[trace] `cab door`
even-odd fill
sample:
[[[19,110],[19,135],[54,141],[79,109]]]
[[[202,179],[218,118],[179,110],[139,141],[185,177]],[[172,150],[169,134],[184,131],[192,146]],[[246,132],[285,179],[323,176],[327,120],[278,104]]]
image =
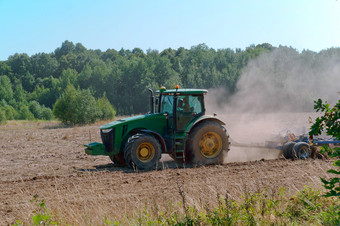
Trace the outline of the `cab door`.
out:
[[[176,131],[181,132],[185,131],[190,122],[195,118],[198,117],[203,114],[204,109],[203,102],[203,96],[201,95],[181,95],[177,97],[176,116]]]
[[[159,107],[159,112],[164,114],[165,116],[166,114],[167,122],[167,127],[166,129],[168,133],[172,133],[172,132],[174,129],[174,96],[172,95],[162,95],[160,96]]]

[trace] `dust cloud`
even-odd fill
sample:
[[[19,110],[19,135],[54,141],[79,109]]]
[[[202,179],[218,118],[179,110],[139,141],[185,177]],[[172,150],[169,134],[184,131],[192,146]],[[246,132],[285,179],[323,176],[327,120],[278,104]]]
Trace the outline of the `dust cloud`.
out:
[[[231,149],[227,162],[279,158],[280,150],[261,148],[269,141],[275,141],[280,142],[281,136],[287,132],[299,130],[299,134],[307,134],[310,126],[310,121],[318,116],[313,110],[314,100],[320,98],[333,105],[339,99],[340,83],[340,58],[328,54],[305,52],[300,54],[292,48],[280,47],[269,53],[265,53],[250,61],[243,71],[236,85],[236,92],[231,95],[229,91],[222,88],[209,90],[206,101],[208,113],[215,113],[224,121],[232,142]]]

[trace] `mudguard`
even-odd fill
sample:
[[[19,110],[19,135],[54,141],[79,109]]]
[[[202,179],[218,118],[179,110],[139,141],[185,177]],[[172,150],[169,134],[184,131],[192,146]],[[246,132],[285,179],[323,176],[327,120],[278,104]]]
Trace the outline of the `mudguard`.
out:
[[[199,123],[203,122],[204,121],[215,121],[221,124],[222,125],[226,125],[223,121],[216,117],[216,116],[205,115],[199,118],[195,121],[190,124],[187,128],[185,132],[188,133],[190,133],[191,129],[196,125]]]
[[[162,150],[162,153],[166,153],[167,151],[166,143],[165,142],[162,136],[156,132],[151,130],[149,130],[143,129],[139,131],[144,132],[152,135],[160,142]]]

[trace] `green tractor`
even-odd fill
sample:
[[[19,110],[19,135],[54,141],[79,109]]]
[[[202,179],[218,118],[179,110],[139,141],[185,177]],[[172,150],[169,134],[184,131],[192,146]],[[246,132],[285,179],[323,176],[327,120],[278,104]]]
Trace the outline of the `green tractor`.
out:
[[[154,93],[150,88],[151,98],[151,113],[122,119],[109,123],[100,127],[101,138],[103,143],[94,142],[86,145],[85,153],[92,155],[107,155],[116,164],[125,165],[142,170],[147,170],[154,169],[158,164],[162,153],[167,153],[175,160],[180,163],[186,163],[194,165],[215,164],[221,164],[229,150],[229,137],[224,127],[225,123],[218,119],[215,114],[211,116],[205,114],[204,96],[208,91],[204,89],[179,89],[177,85],[175,89],[167,90],[163,87],[155,93],[158,95],[155,101]]]

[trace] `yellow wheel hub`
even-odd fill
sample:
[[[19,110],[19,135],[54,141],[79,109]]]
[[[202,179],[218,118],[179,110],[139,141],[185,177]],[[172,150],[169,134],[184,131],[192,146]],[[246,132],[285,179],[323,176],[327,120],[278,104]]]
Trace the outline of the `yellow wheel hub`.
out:
[[[143,162],[147,162],[151,161],[154,157],[155,153],[155,149],[153,145],[147,142],[144,142],[140,144],[137,149],[137,156],[139,160]]]
[[[213,132],[206,132],[202,137],[199,143],[201,154],[208,158],[213,158],[217,156],[222,150],[222,140],[220,136],[217,133]]]

